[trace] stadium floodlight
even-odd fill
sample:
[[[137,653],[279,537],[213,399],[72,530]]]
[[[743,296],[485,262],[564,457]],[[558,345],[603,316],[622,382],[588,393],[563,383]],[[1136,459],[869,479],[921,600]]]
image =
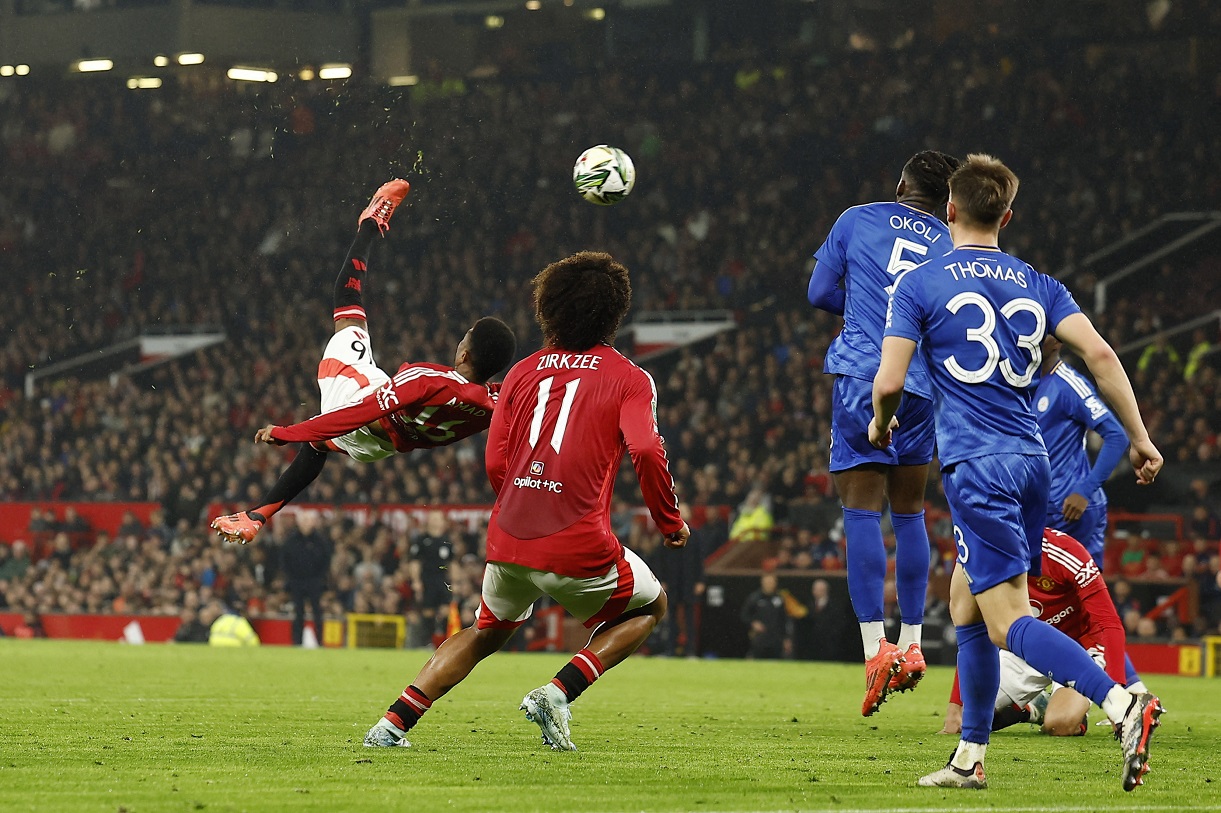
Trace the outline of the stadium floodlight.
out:
[[[387,83],[391,87],[412,86],[419,84],[419,75],[396,75],[388,78]]]
[[[111,70],[113,67],[113,62],[109,59],[84,59],[78,61],[75,65],[76,70],[81,73],[92,72],[102,72]]]
[[[524,7],[528,10],[535,11],[540,10],[542,6],[541,0],[527,0]]]
[[[352,76],[352,71],[351,65],[344,63],[329,63],[321,66],[318,71],[318,78],[322,80],[329,80],[346,79]]]
[[[272,83],[278,80],[278,75],[273,71],[267,69],[236,66],[227,71],[227,77],[232,80],[239,81],[263,82]]]
[[[162,86],[162,79],[158,77],[135,76],[128,79],[126,84],[129,89],[154,89]]]
[[[21,76],[27,76],[30,72],[30,66],[27,64],[18,64],[15,68],[16,75]]]
[[[0,77],[6,77],[13,76],[15,72],[14,66],[10,65],[0,65]]]
[[[169,60],[168,56],[164,55],[155,55],[153,62],[154,66],[159,67],[165,67],[169,65]]]
[[[185,66],[202,64],[205,60],[203,53],[193,52],[186,52],[178,55],[177,60],[178,64]]]
[[[309,67],[304,67],[298,71],[297,78],[303,81],[312,81],[315,77],[315,73],[313,69]]]
[[[588,19],[594,21],[601,21],[605,19],[606,13],[605,9],[600,7],[595,7],[585,11],[584,16]]]
[[[495,15],[488,15],[485,19],[485,27],[489,29],[498,29],[503,27],[505,23],[505,20],[503,16]]]

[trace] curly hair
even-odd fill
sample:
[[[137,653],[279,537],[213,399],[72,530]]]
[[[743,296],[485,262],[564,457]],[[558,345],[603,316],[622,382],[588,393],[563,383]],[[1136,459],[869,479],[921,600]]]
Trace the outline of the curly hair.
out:
[[[903,177],[921,193],[932,199],[937,206],[944,205],[949,198],[949,178],[958,168],[961,162],[953,156],[934,150],[927,150],[914,154],[903,167]]]
[[[547,345],[560,349],[581,352],[598,344],[612,342],[619,326],[631,303],[631,287],[627,268],[604,252],[582,251],[546,266],[532,281],[535,314]]]

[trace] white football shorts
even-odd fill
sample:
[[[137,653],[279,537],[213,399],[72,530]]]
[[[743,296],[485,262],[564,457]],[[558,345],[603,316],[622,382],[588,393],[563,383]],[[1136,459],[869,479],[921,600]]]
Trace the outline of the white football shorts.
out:
[[[334,334],[327,345],[318,369],[318,381],[321,397],[321,412],[326,413],[358,402],[387,383],[391,379],[375,362],[368,332],[356,326],[348,326]],[[396,451],[392,442],[378,437],[365,426],[331,441],[356,461],[371,462],[393,455]]]
[[[588,578],[575,578],[529,568],[515,564],[487,562],[482,585],[481,603],[477,624],[479,628],[517,628],[530,617],[534,602],[544,595],[550,596],[588,628],[650,603],[660,595],[661,587],[655,575],[638,555],[624,547],[622,556],[604,575]]]
[[[1054,682],[1047,676],[1036,670],[1023,660],[1007,650],[1000,650],[1001,682],[994,708],[998,710],[1013,704],[1024,706],[1051,685],[1057,688],[1061,685]],[[1105,656],[1102,650],[1095,647],[1086,650],[1101,668],[1106,669]]]

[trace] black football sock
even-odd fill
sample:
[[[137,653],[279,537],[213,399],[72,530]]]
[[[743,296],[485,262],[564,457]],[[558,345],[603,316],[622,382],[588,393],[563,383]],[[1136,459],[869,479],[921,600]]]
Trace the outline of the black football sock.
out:
[[[302,443],[294,460],[280,476],[267,495],[262,504],[246,512],[250,517],[264,523],[295,497],[316,479],[324,467],[328,454],[318,450],[308,443]]]
[[[605,670],[601,662],[593,652],[586,648],[578,652],[557,674],[551,682],[564,693],[569,702],[573,701],[599,677]]]
[[[995,712],[992,725],[992,730],[997,731],[1010,726],[1020,723],[1026,723],[1030,722],[1030,710],[1026,707],[1020,707],[1015,704],[1010,704]]]
[[[390,707],[384,716],[391,723],[403,731],[409,731],[431,707],[432,701],[417,688],[413,685],[409,685]]]
[[[357,235],[350,249],[336,280],[334,291],[334,319],[367,319],[362,300],[362,287],[373,240],[379,233],[376,223],[371,218],[360,222]]]

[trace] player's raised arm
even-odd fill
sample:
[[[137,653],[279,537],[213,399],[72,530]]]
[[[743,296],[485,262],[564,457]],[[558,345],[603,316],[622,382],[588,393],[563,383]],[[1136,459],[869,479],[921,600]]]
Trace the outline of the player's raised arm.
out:
[[[1084,314],[1074,313],[1061,320],[1054,332],[1057,337],[1082,358],[1095,378],[1100,391],[1122,423],[1131,443],[1130,458],[1139,483],[1147,485],[1153,481],[1163,465],[1163,457],[1151,440],[1141,417],[1138,404],[1129,379],[1116,353]]]
[[[643,499],[660,531],[672,542],[685,543],[689,531],[681,517],[662,437],[658,430],[655,417],[656,394],[652,378],[641,370],[640,380],[633,383],[620,411],[620,429],[638,477]]]

